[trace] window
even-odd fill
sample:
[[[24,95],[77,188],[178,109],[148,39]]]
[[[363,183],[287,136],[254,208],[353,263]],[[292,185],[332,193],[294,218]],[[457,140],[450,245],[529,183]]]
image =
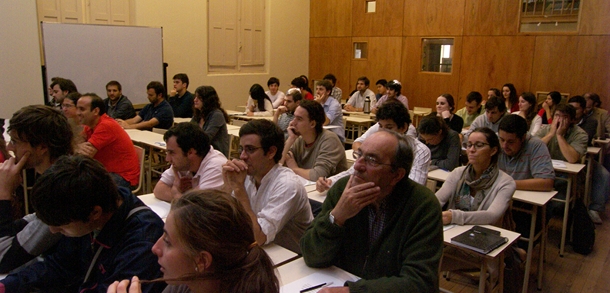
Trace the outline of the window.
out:
[[[367,59],[368,55],[368,43],[366,42],[355,42],[353,43],[354,49],[353,58],[356,59]]]
[[[569,31],[577,31],[578,20],[580,9],[580,0],[522,0],[521,15],[521,21],[520,32],[527,32]]]
[[[428,38],[424,38],[422,41],[422,71],[434,72],[451,73],[452,67],[453,43],[454,40],[450,38],[440,38],[436,39]]]
[[[376,11],[376,1],[366,1],[366,13],[375,13]]]
[[[265,0],[208,0],[208,71],[221,73],[248,72],[263,72],[265,68]]]

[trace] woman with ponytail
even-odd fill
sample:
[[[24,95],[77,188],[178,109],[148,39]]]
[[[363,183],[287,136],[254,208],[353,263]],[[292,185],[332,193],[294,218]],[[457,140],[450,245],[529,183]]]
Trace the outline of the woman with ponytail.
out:
[[[130,280],[116,281],[108,289],[107,293],[138,293],[142,282],[166,282],[170,285],[163,291],[164,293],[191,292],[235,292],[256,293],[279,292],[279,283],[275,275],[272,262],[264,250],[255,242],[250,218],[238,201],[228,194],[217,190],[192,190],[172,202],[172,206],[166,221],[163,235],[151,249],[158,256],[163,278],[150,281],[141,281],[134,276],[129,287]]]

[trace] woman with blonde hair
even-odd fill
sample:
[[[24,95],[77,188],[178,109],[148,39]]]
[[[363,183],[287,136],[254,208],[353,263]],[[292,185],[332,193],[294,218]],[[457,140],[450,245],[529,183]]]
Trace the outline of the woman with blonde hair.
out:
[[[108,289],[107,293],[138,293],[142,282],[165,282],[169,284],[163,293],[192,292],[235,292],[256,293],[279,292],[279,284],[270,259],[266,253],[255,241],[250,217],[236,199],[226,193],[216,190],[192,190],[172,202],[172,206],[164,227],[165,232],[151,250],[158,256],[163,278],[150,281],[140,281],[137,277],[133,277],[128,291],[129,280],[116,281]]]

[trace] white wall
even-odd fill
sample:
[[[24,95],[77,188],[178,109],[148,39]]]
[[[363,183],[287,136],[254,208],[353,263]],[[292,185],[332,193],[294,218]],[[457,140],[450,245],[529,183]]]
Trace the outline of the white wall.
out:
[[[279,78],[281,83],[280,89],[284,91],[288,88],[292,79],[302,74],[308,74],[309,38],[309,0],[267,0],[266,10],[270,17],[266,24],[267,32],[266,37],[268,70],[264,73],[232,74],[207,74],[207,1],[197,0],[182,0],[178,1],[158,0],[134,0],[134,6],[135,25],[142,26],[163,26],[164,46],[164,61],[169,64],[168,70],[168,84],[171,88],[171,79],[175,73],[183,72],[188,74],[190,81],[189,89],[192,93],[200,85],[212,85],[218,92],[224,108],[235,110],[237,105],[245,105],[247,99],[250,86],[255,83],[259,83],[266,88],[266,83],[269,77],[274,76]],[[144,88],[141,94],[146,94]]]
[[[44,95],[42,83],[41,62],[39,50],[38,31],[38,25],[35,0],[1,0],[0,6],[0,117],[10,119],[15,111],[26,105],[37,104],[42,104],[44,100]]]

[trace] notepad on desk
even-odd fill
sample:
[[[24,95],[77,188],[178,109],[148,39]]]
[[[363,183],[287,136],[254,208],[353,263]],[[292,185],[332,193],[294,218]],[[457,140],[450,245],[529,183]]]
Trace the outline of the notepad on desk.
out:
[[[501,246],[508,241],[508,238],[501,236],[499,231],[478,226],[475,226],[463,233],[452,238],[451,239],[451,243],[458,246],[470,249],[483,254],[487,254],[493,250]]]

